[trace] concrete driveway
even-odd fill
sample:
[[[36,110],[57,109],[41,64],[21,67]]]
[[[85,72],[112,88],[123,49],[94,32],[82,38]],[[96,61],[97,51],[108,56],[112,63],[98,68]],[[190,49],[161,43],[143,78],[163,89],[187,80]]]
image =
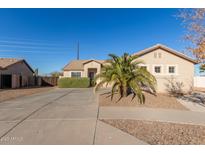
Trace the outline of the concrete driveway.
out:
[[[93,144],[95,136],[95,132],[97,116],[98,109],[97,98],[93,93],[92,89],[55,89],[51,91],[24,97],[0,103],[0,144]]]

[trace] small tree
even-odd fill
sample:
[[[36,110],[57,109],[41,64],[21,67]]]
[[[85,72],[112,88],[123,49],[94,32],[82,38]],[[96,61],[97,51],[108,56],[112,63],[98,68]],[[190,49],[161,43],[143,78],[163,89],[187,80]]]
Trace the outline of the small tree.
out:
[[[59,72],[56,71],[49,74],[53,77],[58,77],[62,75],[62,74],[63,73]]]
[[[202,72],[205,71],[205,8],[199,8],[197,9],[181,9],[178,16],[182,21],[184,26],[187,30],[187,32],[185,36],[185,39],[191,42],[192,45],[187,48],[194,54],[201,64],[200,68]]]
[[[156,80],[154,76],[145,68],[140,66],[139,64],[143,62],[135,60],[139,57],[135,56],[132,56],[124,52],[123,56],[120,57],[113,54],[109,54],[109,55],[112,59],[107,61],[107,63],[103,65],[102,69],[100,74],[99,74],[95,77],[95,81],[99,81],[95,87],[95,91],[96,90],[102,86],[105,85],[111,84],[112,86],[111,95],[111,99],[112,99],[115,92],[117,92],[120,94],[121,98],[124,97],[128,96],[129,92],[133,90],[134,96],[137,96],[141,104],[145,102],[145,97],[143,93],[143,90],[150,90],[148,91],[154,94],[156,93],[155,86],[156,88]]]

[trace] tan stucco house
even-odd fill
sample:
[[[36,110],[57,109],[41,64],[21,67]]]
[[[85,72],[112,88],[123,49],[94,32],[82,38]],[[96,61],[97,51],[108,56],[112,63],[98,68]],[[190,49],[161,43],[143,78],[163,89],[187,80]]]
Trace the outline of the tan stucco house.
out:
[[[0,58],[0,88],[16,88],[28,86],[32,86],[35,84],[33,75],[34,73],[33,69],[29,66],[29,65],[24,59],[6,58]]]
[[[183,83],[183,91],[189,91],[192,87],[193,89],[194,71],[194,65],[197,64],[197,61],[179,52],[164,45],[158,44],[156,45],[151,47],[135,53],[134,55],[138,55],[140,60],[143,60],[145,64],[144,65],[147,69],[150,72],[154,75],[157,80],[157,90],[160,92],[166,92],[167,90],[167,85],[170,80],[174,80],[174,82]]]
[[[141,60],[145,63],[141,66],[143,67],[147,67],[145,68],[156,77],[157,81],[157,91],[160,92],[166,92],[167,88],[168,80],[170,80],[174,79],[174,81],[183,83],[183,90],[186,91],[191,90],[189,89],[193,87],[194,71],[194,65],[198,63],[197,62],[191,58],[179,52],[164,45],[158,44],[151,47],[135,53],[132,55],[137,55],[139,56],[139,60]],[[95,74],[99,73],[101,69],[101,66],[106,62],[103,60],[96,60],[92,59],[94,60],[76,60],[72,61],[63,68],[64,72],[63,77],[88,77],[93,78]]]
[[[63,77],[86,77],[93,78],[95,75],[96,74],[100,72],[102,66],[105,61],[103,60],[96,60],[92,59],[94,60],[74,60],[72,61],[63,68]]]

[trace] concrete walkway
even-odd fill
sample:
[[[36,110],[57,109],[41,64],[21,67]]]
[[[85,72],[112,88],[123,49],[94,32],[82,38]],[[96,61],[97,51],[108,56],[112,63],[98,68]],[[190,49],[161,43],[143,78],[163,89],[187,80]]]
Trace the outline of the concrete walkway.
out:
[[[133,119],[140,120],[157,121],[166,122],[181,123],[190,124],[201,125],[205,125],[205,113],[203,112],[199,112],[187,111],[179,110],[163,109],[151,108],[147,108],[121,107],[100,107],[99,115],[99,119]]]
[[[126,133],[122,131],[121,130],[111,126],[103,122],[99,121],[97,123],[97,127],[95,137],[95,144],[106,145],[146,145],[147,143],[138,139],[137,138]]]

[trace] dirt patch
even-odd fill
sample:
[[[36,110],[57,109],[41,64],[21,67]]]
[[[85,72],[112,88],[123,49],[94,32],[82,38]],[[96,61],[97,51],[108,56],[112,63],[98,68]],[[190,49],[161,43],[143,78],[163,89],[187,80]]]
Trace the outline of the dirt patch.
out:
[[[146,121],[134,120],[122,120],[118,119],[120,120],[100,120],[115,127],[129,134],[150,144],[155,144],[153,145],[160,144],[168,144],[172,145],[185,144],[205,144],[205,126],[196,125],[182,124],[171,123],[161,122]]]
[[[110,95],[109,93],[102,93],[104,94],[100,94],[99,98],[99,102],[100,106],[132,106],[143,107],[160,108],[173,109],[188,110],[187,108],[182,105],[182,104],[178,102],[176,98],[168,95],[166,94],[157,94],[157,96],[152,95],[148,93],[145,93],[145,104],[140,104],[138,101],[137,97],[136,97],[133,99],[132,100],[133,95],[130,95],[124,98],[123,98],[119,101],[118,101],[120,97],[118,94],[114,95],[113,100],[111,100]]]
[[[37,87],[39,88],[25,88],[17,89],[1,90],[0,93],[0,102],[12,99],[19,97],[25,96],[37,93],[44,92],[48,91],[49,90],[53,89],[53,87],[39,87],[41,88]]]

